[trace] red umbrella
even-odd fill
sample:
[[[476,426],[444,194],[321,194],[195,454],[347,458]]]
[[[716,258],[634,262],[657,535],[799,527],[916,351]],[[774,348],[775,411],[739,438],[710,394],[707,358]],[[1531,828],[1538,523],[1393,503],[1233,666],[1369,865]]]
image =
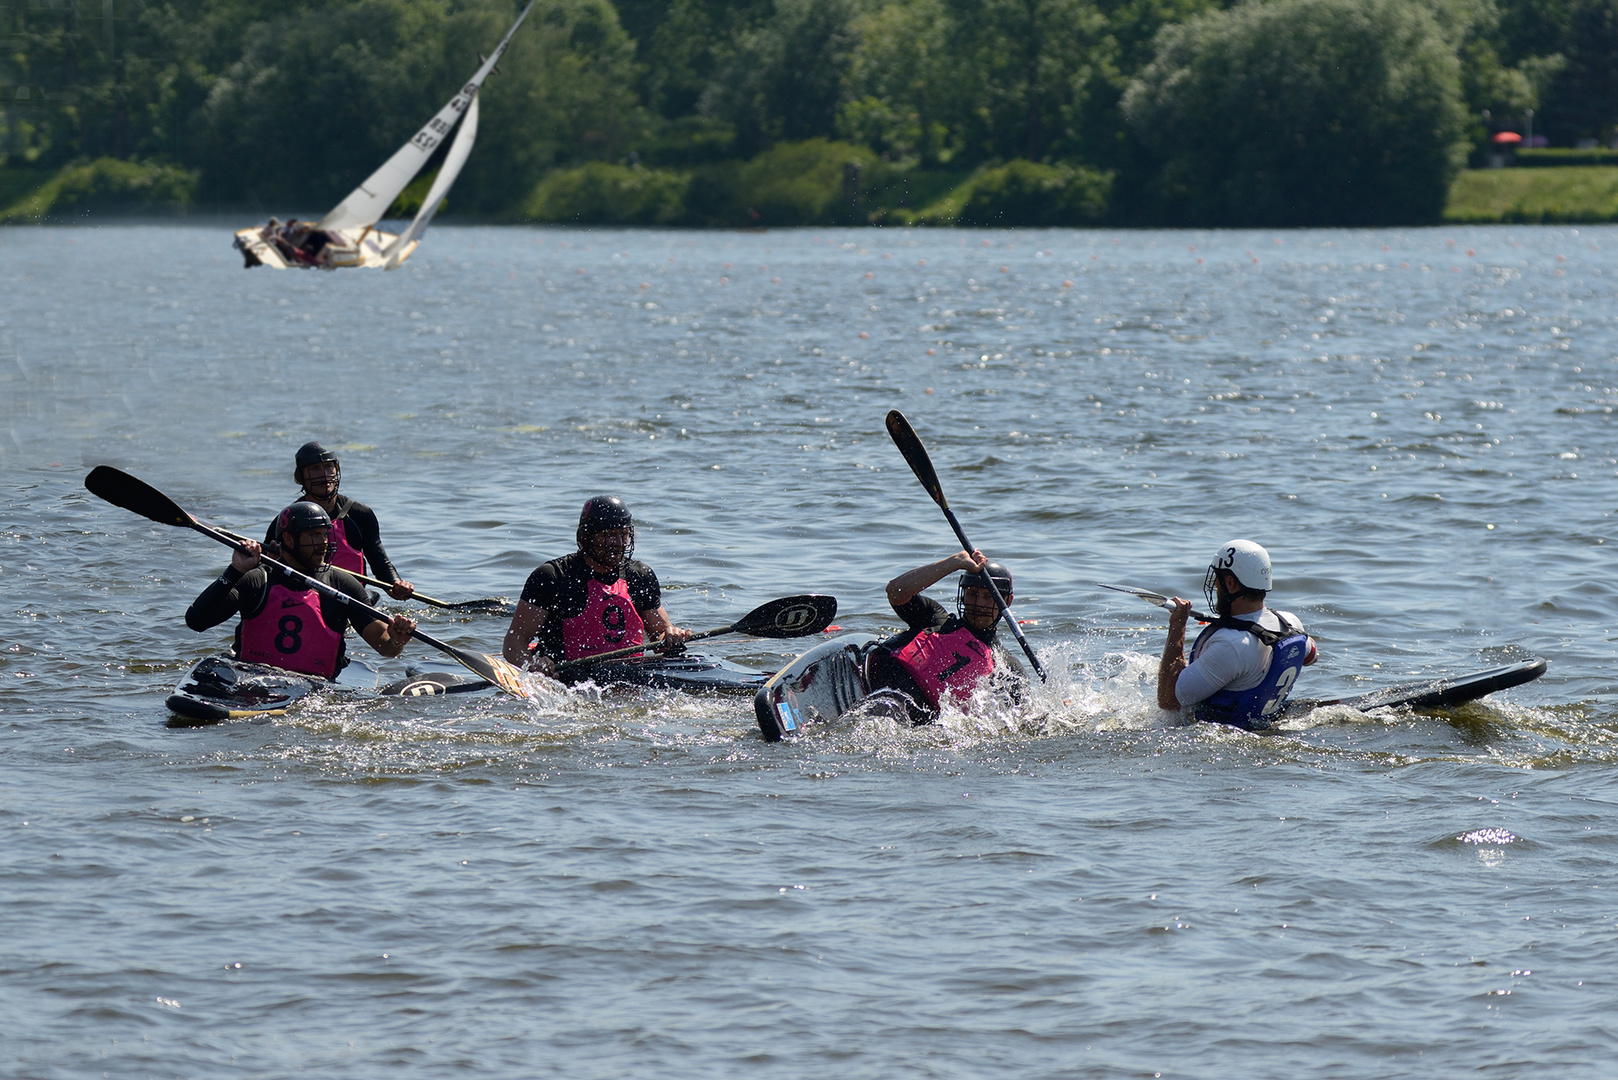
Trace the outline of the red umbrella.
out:
[[[1514,132],[1506,131],[1502,131],[1497,133],[1493,136],[1491,141],[1498,145],[1507,145],[1516,144],[1522,142],[1522,136]]]

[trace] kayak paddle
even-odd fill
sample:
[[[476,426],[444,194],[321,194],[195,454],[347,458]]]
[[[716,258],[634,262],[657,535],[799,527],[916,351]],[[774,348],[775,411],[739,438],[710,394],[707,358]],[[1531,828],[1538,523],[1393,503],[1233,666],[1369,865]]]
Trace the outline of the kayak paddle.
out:
[[[726,626],[693,634],[686,642],[696,641],[729,633],[744,633],[763,638],[794,638],[819,633],[828,627],[836,614],[838,604],[833,596],[806,594],[773,600],[751,611],[735,622]],[[565,661],[557,665],[560,671],[627,657],[659,647],[657,642]]]
[[[441,608],[457,610],[500,612],[505,608],[506,602],[500,598],[489,598],[456,602],[446,602],[426,596],[418,591],[414,591],[411,598]],[[384,589],[390,589],[393,584],[360,572],[344,571],[364,583]],[[235,541],[239,545],[245,542],[247,538],[230,530],[218,529],[219,532]]]
[[[413,592],[411,598],[441,609],[478,612],[503,613],[507,605],[503,598],[486,598],[452,602],[447,602],[433,598],[418,591]],[[353,576],[365,583],[385,590],[391,588],[391,583],[363,574],[347,571]]]
[[[1133,587],[1100,583],[1095,583],[1099,587],[1133,595],[1154,606],[1173,611],[1174,606],[1169,597],[1163,594]],[[1205,624],[1216,621],[1215,617],[1193,609],[1189,614],[1191,618]]]
[[[891,438],[928,494],[941,509],[963,547],[968,552],[975,550],[948,504],[930,457],[908,421],[900,411],[892,410],[886,416],[886,426]],[[997,602],[1004,620],[1042,680],[1047,681],[1046,672],[1022,632],[994,581],[985,575],[983,579]]]
[[[241,538],[201,523],[164,494],[138,478],[112,467],[103,465],[92,470],[85,479],[85,486],[93,494],[112,504],[162,524],[191,529],[234,549],[242,547]],[[499,657],[473,653],[460,649],[417,629],[413,637],[446,654],[482,678],[514,695],[526,698],[532,696],[519,670]],[[296,581],[354,609],[384,620],[391,618],[387,614],[261,553],[261,563]]]
[[[1254,635],[1261,643],[1272,646],[1282,638],[1283,634],[1258,625],[1233,622],[1222,622],[1221,618],[1193,609],[1188,613],[1189,617],[1203,624],[1218,623],[1229,628],[1239,628]],[[1170,598],[1163,594],[1133,587],[1100,583],[1095,584],[1100,587],[1133,595],[1154,606],[1173,611],[1174,606]]]

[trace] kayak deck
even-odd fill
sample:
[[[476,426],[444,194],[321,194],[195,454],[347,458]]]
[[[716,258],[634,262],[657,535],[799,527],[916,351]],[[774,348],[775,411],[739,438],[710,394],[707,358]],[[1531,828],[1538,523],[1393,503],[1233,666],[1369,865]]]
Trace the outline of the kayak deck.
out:
[[[743,667],[725,659],[693,654],[678,654],[670,656],[651,656],[606,662],[586,668],[578,682],[590,681],[600,687],[625,686],[678,691],[701,694],[753,694],[769,680],[769,673]]]

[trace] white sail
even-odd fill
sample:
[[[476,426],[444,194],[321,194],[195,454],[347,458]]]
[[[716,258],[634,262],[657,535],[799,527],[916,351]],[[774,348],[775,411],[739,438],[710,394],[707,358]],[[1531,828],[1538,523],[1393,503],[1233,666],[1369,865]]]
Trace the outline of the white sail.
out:
[[[385,252],[386,260],[384,269],[390,270],[396,268],[408,254],[412,246],[425,231],[468,158],[476,137],[479,115],[479,98],[475,92],[454,140],[427,196],[410,226]]]
[[[318,227],[325,230],[373,226],[415,176],[473,102],[482,83],[500,58],[533,5],[534,0],[530,1],[494,51],[456,95],[408,142],[322,219]]]

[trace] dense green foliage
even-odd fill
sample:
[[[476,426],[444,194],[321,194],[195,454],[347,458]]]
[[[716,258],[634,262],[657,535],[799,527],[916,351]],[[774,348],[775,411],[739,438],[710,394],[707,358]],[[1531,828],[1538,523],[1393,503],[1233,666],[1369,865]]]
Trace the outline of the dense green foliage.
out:
[[[1458,62],[1431,15],[1403,0],[1293,0],[1199,16],[1160,35],[1157,56],[1131,85],[1122,110],[1136,134],[1161,163],[1155,178],[1159,202],[1173,217],[1188,224],[1273,226],[1425,221],[1436,219],[1464,155]]]
[[[453,194],[451,212],[484,218],[701,225],[882,222],[1025,224],[1116,222],[1279,223],[1436,220],[1461,148],[1482,160],[1489,136],[1502,129],[1548,135],[1560,147],[1618,136],[1618,0],[940,0],[541,0],[484,90],[479,144]],[[35,212],[66,213],[119,204],[147,212],[186,201],[265,212],[315,213],[335,203],[432,115],[493,46],[520,6],[515,0],[57,0],[0,7],[0,159]],[[67,167],[91,170],[46,186]],[[102,158],[142,167],[111,171]]]

